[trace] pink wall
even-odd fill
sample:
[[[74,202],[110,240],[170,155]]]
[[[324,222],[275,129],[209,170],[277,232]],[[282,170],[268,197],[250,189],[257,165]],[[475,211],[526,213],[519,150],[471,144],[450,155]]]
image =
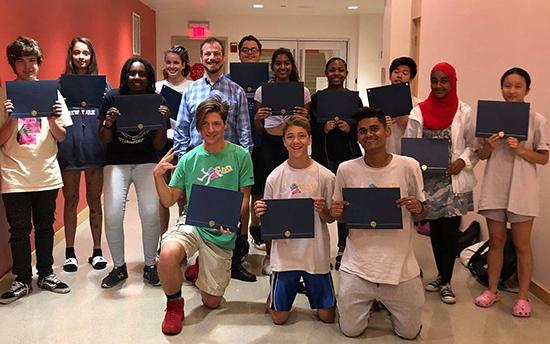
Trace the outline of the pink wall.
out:
[[[53,0],[33,0],[19,1],[0,1],[0,62],[0,82],[14,79],[11,68],[7,63],[5,55],[5,46],[19,35],[25,35],[37,39],[43,49],[44,59],[39,75],[40,79],[57,79],[64,69],[68,45],[74,36],[86,36],[92,40],[97,54],[100,73],[105,74],[113,87],[118,87],[120,70],[125,60],[132,55],[132,11],[141,16],[141,41],[142,55],[156,66],[156,35],[155,12],[138,0],[105,0],[83,1]],[[8,242],[9,235],[2,202],[0,202],[0,278],[11,268],[11,258]],[[55,226],[56,230],[63,226],[63,201],[61,191],[57,201],[56,220]],[[85,207],[83,189],[81,184],[81,200],[79,211]]]
[[[550,2],[537,0],[493,0],[489,1],[469,0],[452,1],[430,0],[422,0],[420,53],[419,84],[419,95],[423,100],[429,92],[429,73],[433,64],[445,60],[454,65],[457,70],[459,97],[476,109],[477,99],[502,99],[500,91],[499,80],[503,72],[511,67],[518,66],[527,70],[533,79],[532,88],[527,100],[532,103],[532,108],[550,120],[550,98],[548,94],[550,47],[549,41],[550,25],[548,18],[550,11]],[[550,166],[539,167],[539,179],[541,187],[541,215],[536,219],[532,240],[535,264],[533,280],[550,290],[550,253],[547,248],[550,238],[550,214],[547,210],[550,199]],[[481,183],[482,168],[481,163],[477,168],[478,179]]]

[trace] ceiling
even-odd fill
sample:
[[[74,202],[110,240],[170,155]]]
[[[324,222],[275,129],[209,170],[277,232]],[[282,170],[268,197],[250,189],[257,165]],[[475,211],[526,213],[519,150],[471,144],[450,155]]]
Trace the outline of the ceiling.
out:
[[[158,12],[173,11],[185,11],[189,13],[228,14],[247,14],[292,15],[336,15],[374,13],[382,14],[384,10],[384,0],[140,0],[153,9]],[[253,8],[252,4],[263,4],[265,8],[259,9]],[[346,7],[350,5],[356,5],[360,7],[355,10],[350,10]]]

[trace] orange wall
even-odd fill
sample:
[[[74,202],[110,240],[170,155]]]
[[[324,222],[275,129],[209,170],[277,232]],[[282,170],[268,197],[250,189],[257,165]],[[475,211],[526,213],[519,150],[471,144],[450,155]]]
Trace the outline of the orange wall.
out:
[[[57,79],[64,69],[68,45],[74,36],[86,36],[92,40],[97,56],[100,73],[105,74],[113,87],[118,87],[120,70],[125,60],[132,55],[132,11],[141,16],[141,54],[156,66],[156,35],[155,12],[138,0],[97,0],[91,1],[57,0],[28,0],[24,1],[8,0],[0,2],[0,81],[12,80],[14,76],[5,56],[5,46],[19,35],[25,35],[37,39],[43,50],[44,60],[39,73],[40,79]],[[0,277],[11,269],[11,256],[8,243],[9,235],[2,202],[0,200]],[[63,226],[63,199],[60,192],[57,202],[56,219],[55,226],[56,230]],[[83,182],[81,180],[81,200],[79,206],[79,211],[85,207]]]

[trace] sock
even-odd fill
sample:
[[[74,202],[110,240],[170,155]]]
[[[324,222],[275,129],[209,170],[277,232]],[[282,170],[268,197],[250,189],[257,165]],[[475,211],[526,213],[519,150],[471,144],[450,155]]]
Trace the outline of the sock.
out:
[[[66,259],[71,258],[76,258],[75,251],[74,252],[74,247],[68,247],[65,249],[65,253]]]
[[[173,300],[177,299],[182,298],[182,295],[181,290],[177,292],[177,293],[169,295],[166,295],[168,301],[169,300]]]
[[[93,252],[92,257],[101,256],[102,256],[102,249],[93,249]]]

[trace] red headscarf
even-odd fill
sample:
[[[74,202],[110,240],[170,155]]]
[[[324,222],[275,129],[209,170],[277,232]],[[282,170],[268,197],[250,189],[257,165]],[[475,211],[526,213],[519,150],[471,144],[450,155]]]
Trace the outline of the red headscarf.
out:
[[[419,104],[423,118],[424,127],[435,130],[446,128],[450,126],[457,111],[459,102],[457,94],[457,83],[456,72],[453,66],[445,62],[436,64],[433,68],[430,75],[432,75],[436,72],[440,71],[444,73],[448,76],[451,86],[449,93],[444,98],[437,98],[431,90],[428,98]]]

